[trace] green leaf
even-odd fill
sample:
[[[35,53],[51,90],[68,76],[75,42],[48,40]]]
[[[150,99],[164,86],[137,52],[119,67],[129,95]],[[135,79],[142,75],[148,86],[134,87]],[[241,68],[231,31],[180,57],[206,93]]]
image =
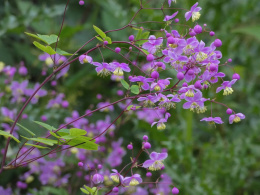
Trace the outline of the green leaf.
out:
[[[138,28],[138,34],[137,32],[136,40],[137,40],[141,39],[142,35],[141,37],[143,30],[141,27],[139,30]]]
[[[75,139],[76,138],[80,136],[77,136],[73,135],[75,136],[69,135],[65,135],[60,137],[60,138],[67,140]]]
[[[126,110],[130,111],[129,110],[133,107],[133,105],[129,105]]]
[[[99,41],[103,42],[103,39],[99,38],[101,37],[96,36],[96,37]]]
[[[78,55],[76,54],[72,54],[62,50],[60,48],[56,48],[56,52],[60,55],[67,56],[74,55]]]
[[[54,140],[46,138],[27,138],[23,136],[22,137],[29,140],[38,142],[48,145],[53,146],[53,145],[58,143],[57,140]]]
[[[139,86],[137,85],[132,85],[130,89],[132,93],[137,94],[139,94]]]
[[[35,134],[27,128],[22,125],[18,123],[16,123],[17,125],[26,131],[33,136],[35,136]],[[13,120],[9,119],[10,121],[15,122]]]
[[[233,33],[241,33],[247,35],[252,36],[257,39],[260,40],[260,25],[255,25],[253,26],[248,26],[234,29],[232,32]]]
[[[52,131],[56,129],[56,128],[45,123],[38,121],[32,121],[43,127],[50,131]]]
[[[120,81],[124,88],[128,90],[129,89],[129,85],[125,80],[121,79],[120,79]]]
[[[55,137],[59,139],[61,137],[59,136],[55,133],[51,131],[49,131],[50,134]]]
[[[51,55],[56,54],[56,51],[54,50],[49,46],[45,46],[36,41],[33,42],[33,43],[36,47],[45,52]]]
[[[101,29],[94,25],[93,26],[94,30],[104,39],[106,36],[106,35]]]
[[[7,136],[5,137],[10,137],[16,141],[18,143],[20,143],[20,141],[15,137],[9,133],[4,131],[0,130],[0,135]]]
[[[61,136],[69,135],[70,131],[69,129],[62,129],[56,132]]]
[[[26,32],[24,33],[27,34],[27,35],[35,38],[42,41],[47,44],[50,45],[57,42],[57,40],[58,36],[53,34],[51,35],[41,35],[39,34],[35,35],[37,34],[33,34]]]
[[[140,49],[147,55],[150,53],[144,49]]]
[[[87,131],[85,130],[80,129],[76,128],[72,128],[71,130],[70,128],[70,135],[75,136],[77,136],[86,135]]]
[[[75,148],[80,148],[88,150],[96,150],[98,149],[98,145],[92,141],[88,141],[91,139],[92,139],[92,138],[81,136],[76,138],[75,138],[68,142],[67,144],[73,146],[77,147]],[[77,144],[81,144],[81,145],[80,145]],[[75,145],[79,145],[78,146],[77,146]],[[80,143],[84,143],[82,144]]]
[[[37,35],[40,39],[44,40],[44,42],[48,44],[49,45],[50,45],[57,42],[58,38],[58,36],[53,34],[49,35],[43,35],[37,34]]]
[[[85,185],[84,186],[88,191],[92,193],[93,191],[91,190],[93,189]]]
[[[42,41],[46,43],[44,40],[37,36],[37,35],[26,32],[24,33],[27,34],[29,36],[33,37]]]
[[[108,41],[108,44],[112,44],[112,41],[110,37],[105,37],[105,40]]]
[[[82,188],[80,188],[81,191],[86,194],[90,194],[86,189]]]
[[[25,143],[25,145],[31,146],[42,149],[50,149],[47,147],[45,147],[38,145],[33,144]]]
[[[150,32],[146,32],[142,34],[139,39],[148,39]],[[139,40],[141,41],[136,41],[136,44],[142,45],[144,43],[148,41],[149,40]],[[137,40],[138,40],[138,39],[137,38]]]

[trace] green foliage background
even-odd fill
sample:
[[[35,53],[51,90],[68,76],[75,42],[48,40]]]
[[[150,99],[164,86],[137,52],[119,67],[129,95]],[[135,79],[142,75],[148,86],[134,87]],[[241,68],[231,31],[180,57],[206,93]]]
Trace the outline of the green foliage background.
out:
[[[220,0],[216,1],[206,0],[200,0],[199,3],[202,8],[199,24],[207,24],[223,42],[221,49],[224,59],[233,58],[232,66],[241,76],[240,80],[234,87],[234,94],[224,99],[221,93],[216,97],[218,101],[223,101],[236,111],[242,112],[246,115],[246,119],[238,124],[228,125],[228,118],[223,107],[215,106],[213,111],[214,115],[222,117],[225,121],[224,125],[219,125],[215,128],[199,121],[204,116],[195,114],[179,107],[171,113],[173,117],[167,125],[166,131],[160,133],[145,122],[131,121],[116,133],[117,137],[121,136],[125,138],[125,143],[135,140],[140,141],[141,135],[146,134],[151,138],[153,146],[168,148],[169,154],[166,170],[180,190],[182,194],[219,195],[227,195],[234,194],[239,195],[260,194],[260,86],[259,82],[260,76],[260,0]],[[58,34],[66,1],[62,0],[47,0],[43,1],[37,0],[1,0],[0,5],[0,60],[8,64],[14,65],[23,60],[29,69],[31,80],[36,81],[40,72],[42,63],[36,59],[40,52],[31,44],[32,40],[22,32],[29,32],[43,34]],[[71,1],[66,15],[64,28],[61,34],[60,48],[72,53],[96,34],[91,26],[95,25],[105,30],[109,30],[121,27],[127,23],[138,8],[138,0],[87,0],[84,6],[79,6],[77,1]],[[115,90],[107,90],[115,85],[109,80],[97,79],[95,70],[87,66],[82,66],[78,63],[71,66],[70,75],[59,85],[58,90],[65,93],[71,103],[69,111],[85,109],[98,102],[95,94],[100,93],[109,98],[115,95]],[[163,16],[160,11],[147,10],[140,13],[135,21],[162,20]],[[109,34],[113,40],[124,40],[135,31],[128,29],[123,31]],[[197,1],[191,0],[177,0],[177,6],[187,9]],[[108,61],[114,58],[109,52],[104,51],[103,55]],[[231,77],[233,73],[231,68],[220,69]],[[150,5],[160,6],[162,1],[153,0]],[[179,15],[180,21],[184,22],[183,16],[185,12],[181,11]],[[205,37],[204,33],[200,38],[205,41],[210,41],[209,36]],[[96,53],[94,60],[101,60],[100,56]],[[159,27],[155,24],[152,28]]]

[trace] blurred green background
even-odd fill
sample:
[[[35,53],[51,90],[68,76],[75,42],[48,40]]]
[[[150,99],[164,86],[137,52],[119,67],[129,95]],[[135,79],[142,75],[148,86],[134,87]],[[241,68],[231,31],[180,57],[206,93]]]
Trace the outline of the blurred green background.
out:
[[[142,121],[132,120],[124,127],[125,131],[116,131],[116,137],[125,137],[125,143],[138,139],[145,133],[149,136],[154,147],[167,148],[169,153],[166,170],[180,190],[181,194],[220,195],[255,195],[260,194],[260,84],[260,0],[220,0],[216,1],[202,0],[198,3],[202,8],[201,17],[198,23],[202,25],[206,23],[224,43],[221,49],[223,56],[223,62],[230,58],[234,59],[230,69],[226,67],[221,69],[231,78],[233,73],[232,68],[240,74],[241,78],[234,88],[234,93],[230,96],[223,98],[222,94],[216,96],[217,100],[225,103],[233,109],[246,115],[246,119],[237,124],[229,125],[228,118],[223,107],[215,106],[212,112],[224,119],[225,123],[216,127],[198,121],[205,115],[198,115],[183,109],[179,106],[176,110],[171,111],[172,117],[164,132],[159,132],[147,123]],[[40,53],[32,44],[32,40],[22,32],[27,32],[43,34],[58,34],[66,1],[62,0],[47,0],[43,1],[37,0],[0,0],[0,60],[13,66],[23,60],[31,75],[31,80],[36,81],[41,71],[42,62],[37,59]],[[138,0],[86,0],[84,6],[79,6],[76,0],[71,1],[66,16],[59,47],[69,52],[74,52],[95,34],[92,27],[93,24],[105,30],[109,30],[121,27],[127,23],[138,8]],[[96,94],[100,93],[107,98],[115,96],[115,90],[104,90],[116,85],[109,80],[97,79],[94,69],[77,64],[71,66],[69,76],[61,82],[57,90],[66,94],[67,99],[71,102],[70,110],[84,110],[97,103]],[[147,10],[139,14],[134,22],[147,21],[159,21],[163,19],[161,11]],[[125,40],[134,30],[128,29],[123,31],[109,34],[113,40]],[[188,9],[198,1],[188,0],[177,0],[176,7]],[[110,52],[103,51],[104,58],[108,61],[113,59]],[[161,6],[163,1],[155,0],[150,2],[150,6]],[[186,11],[179,11],[180,23],[185,22],[183,16]],[[204,34],[199,37],[206,42],[213,40]],[[96,56],[92,54],[96,61],[101,59],[97,51]],[[149,28],[160,28],[157,24]],[[93,43],[83,50],[90,49]],[[167,15],[173,12],[167,9]],[[214,95],[210,91],[208,95]]]

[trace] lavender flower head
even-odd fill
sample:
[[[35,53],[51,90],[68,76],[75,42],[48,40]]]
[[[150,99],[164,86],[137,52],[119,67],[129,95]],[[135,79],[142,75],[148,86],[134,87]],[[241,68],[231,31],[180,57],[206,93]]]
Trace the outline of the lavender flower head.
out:
[[[149,170],[154,171],[160,170],[164,167],[163,160],[167,158],[168,156],[168,154],[166,153],[162,153],[152,152],[150,155],[150,160],[146,160],[143,164],[144,169],[145,168],[148,168]]]
[[[142,183],[142,179],[140,175],[139,174],[135,174],[130,177],[125,177],[123,180],[123,185],[126,186],[135,186],[141,183]]]
[[[96,184],[103,183],[104,179],[104,178],[100,173],[99,175],[98,173],[94,175],[92,179],[93,183]]]
[[[221,92],[219,91],[224,90],[223,95],[229,95],[233,93],[233,89],[230,87],[238,80],[234,79],[231,81],[225,81],[221,84],[222,86],[217,88],[216,93]]]
[[[229,119],[229,123],[232,124],[233,122],[237,123],[241,121],[241,119],[245,119],[245,115],[241,113],[236,113],[238,114],[230,115]]]
[[[85,54],[81,55],[79,58],[79,61],[81,64],[88,63],[92,64],[93,60],[92,57],[91,57],[87,55],[83,55]]]
[[[203,8],[199,7],[196,6],[198,6],[198,2],[196,3],[191,7],[190,11],[186,12],[185,15],[186,21],[188,21],[192,16],[192,20],[193,22],[199,19],[201,14],[198,12]]]
[[[207,117],[209,118],[204,118],[199,121],[206,121],[210,123],[208,124],[216,124],[214,123],[219,124],[220,124],[224,123],[220,117]]]
[[[159,48],[163,41],[163,38],[161,37],[160,36],[157,40],[156,37],[153,35],[151,35],[150,37],[149,35],[148,42],[144,43],[142,46],[142,48],[147,50],[149,53],[154,54],[158,48]]]

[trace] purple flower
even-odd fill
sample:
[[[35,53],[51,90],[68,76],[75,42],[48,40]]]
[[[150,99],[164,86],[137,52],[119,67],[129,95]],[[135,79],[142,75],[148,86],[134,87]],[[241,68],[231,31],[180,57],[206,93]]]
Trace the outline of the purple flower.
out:
[[[129,80],[132,82],[138,82],[139,86],[141,86],[143,90],[149,90],[150,88],[149,84],[148,83],[148,82],[152,82],[155,80],[152,78],[146,78],[142,76],[133,77],[131,76],[130,75]]]
[[[237,123],[241,121],[241,119],[245,119],[245,115],[241,113],[236,113],[238,114],[230,115],[229,118],[229,123],[232,124],[233,122]]]
[[[168,56],[164,58],[164,62],[169,63],[171,63],[171,67],[172,66],[178,71],[182,69],[184,64],[186,64],[189,60],[187,56],[178,55],[178,53],[174,51],[173,53],[173,51],[169,51],[168,54]]]
[[[161,37],[160,36],[157,40],[156,37],[153,35],[151,35],[150,37],[149,35],[148,42],[144,43],[142,47],[142,48],[147,50],[150,54],[154,54],[159,47],[162,43],[163,42],[163,38]]]
[[[122,71],[129,72],[132,70],[129,68],[129,65],[125,63],[112,62],[111,64],[110,62],[110,64],[113,69],[113,71],[114,75],[121,76],[125,75],[124,74],[124,72]]]
[[[178,11],[176,12],[171,15],[166,15],[163,21],[168,21],[174,18],[178,13]]]
[[[199,44],[199,42],[196,37],[193,37],[189,38],[187,40],[183,39],[179,40],[178,44],[180,48],[182,48],[184,54],[190,55],[194,53],[195,51],[195,50]]]
[[[155,126],[153,125],[157,124],[157,130],[164,130],[166,127],[167,126],[163,123],[167,122],[168,118],[172,115],[170,113],[166,113],[164,118],[162,118],[157,122],[153,122],[151,126]]]
[[[144,107],[154,106],[157,101],[159,101],[159,98],[160,97],[156,96],[149,95],[145,97],[141,97],[136,100],[141,101],[143,101]]]
[[[49,100],[49,101],[46,107],[49,108],[59,108],[62,103],[63,103],[63,98],[66,96],[62,93],[61,93],[57,95],[56,98]]]
[[[11,188],[4,189],[1,185],[0,187],[0,194],[7,195],[12,195],[12,191]]]
[[[25,101],[25,97],[24,97],[26,89],[28,85],[28,80],[26,80],[21,83],[17,82],[18,81],[13,81],[10,88],[11,88],[12,94],[13,98],[12,96],[11,102],[13,102],[11,103],[18,102],[20,103]]]
[[[152,90],[161,91],[166,88],[167,88],[170,83],[171,82],[168,80],[172,78],[168,78],[164,79],[161,79],[156,82],[154,82],[151,84],[151,88]]]
[[[194,96],[195,97],[185,97],[185,99],[187,102],[183,104],[183,108],[186,109],[191,109],[189,110],[194,111],[195,108],[197,112],[198,113],[202,113],[206,111],[206,107],[204,106],[204,102],[208,100],[209,99],[206,99],[202,97],[202,93],[201,92],[197,92]]]
[[[126,154],[125,150],[121,147],[123,140],[124,139],[120,139],[116,142],[112,142],[112,151],[107,158],[107,162],[109,163],[111,167],[115,167],[121,164],[122,163],[122,159],[125,154]]]
[[[120,76],[112,74],[111,76],[111,80],[119,82],[121,79],[124,79],[124,76]]]
[[[93,183],[96,184],[103,183],[104,179],[104,178],[100,173],[99,175],[98,173],[94,175],[92,179]]]
[[[108,63],[104,63],[94,62],[92,64],[95,66],[97,66],[96,69],[98,75],[102,76],[106,76],[110,75],[113,70],[113,66],[112,68]]]
[[[13,120],[15,119],[16,114],[17,110],[9,110],[8,108],[4,107],[2,107],[1,110],[2,115],[7,118]]]
[[[187,87],[183,87],[177,92],[182,93],[181,98],[182,100],[185,96],[188,97],[194,97],[195,92],[200,92],[199,90],[194,87],[194,85],[190,85]]]
[[[194,21],[199,19],[201,14],[199,12],[201,9],[201,7],[196,7],[198,6],[198,2],[196,3],[191,7],[190,11],[186,12],[185,15],[186,21],[188,21],[192,16],[192,20],[194,23]]]
[[[87,55],[81,55],[79,58],[79,60],[81,64],[88,63],[92,64],[93,60],[92,57],[91,57]]]
[[[25,76],[27,75],[28,71],[26,67],[22,64],[19,69],[18,71],[20,75]]]
[[[112,103],[108,102],[101,102],[97,104],[97,108],[101,108],[100,111],[103,112],[107,112],[115,110],[114,109],[113,105],[109,105]],[[104,108],[101,107],[106,107]]]
[[[136,112],[138,119],[143,120],[144,120],[150,124],[152,124],[154,121],[164,117],[165,110],[164,108],[162,109],[156,109],[144,108],[141,110]]]
[[[224,123],[220,117],[207,117],[209,118],[204,118],[199,121],[206,121],[210,123],[211,124],[215,124],[213,123],[220,124]]]
[[[139,174],[135,174],[130,177],[125,177],[123,180],[123,185],[126,186],[135,186],[141,183],[142,183],[142,179],[140,175]]]
[[[65,77],[70,68],[70,65],[69,65],[67,66],[60,71],[59,72],[56,76],[55,79],[57,80],[61,77],[65,75]]]
[[[5,74],[6,75],[12,78],[14,75],[16,71],[16,68],[15,67],[7,66],[5,67],[4,67],[3,71]]]
[[[163,162],[162,161],[167,158],[168,154],[166,153],[162,153],[152,152],[150,155],[150,159],[152,160],[147,160],[143,163],[143,167],[146,168],[150,169],[148,170],[154,171],[161,170],[164,166]]]
[[[42,89],[40,89],[34,96],[31,101],[32,104],[36,104],[37,103],[39,98],[47,95],[47,91]],[[27,89],[25,92],[25,93],[27,96],[31,96],[36,90],[40,85],[39,83],[36,83],[33,89]]]
[[[120,174],[116,169],[112,169],[112,171],[115,173],[111,173],[110,176],[110,177],[114,182],[119,183],[120,180],[122,183],[123,180],[123,176],[121,175]]]
[[[51,67],[55,64],[55,65],[58,65],[66,61],[68,59],[64,56],[62,56],[58,54],[49,55],[48,53],[45,53],[41,55],[37,58],[41,61],[45,61],[46,65],[50,67]],[[54,62],[54,57],[55,59],[55,63]]]
[[[230,87],[238,80],[234,79],[231,81],[225,81],[221,84],[222,86],[217,88],[216,93],[221,92],[219,91],[224,90],[223,95],[229,95],[233,93],[233,89]]]
[[[164,107],[167,111],[168,110],[172,108],[175,108],[175,102],[179,102],[181,101],[178,97],[178,95],[176,95],[170,94],[166,96],[161,94],[159,94],[160,98],[159,108],[160,106],[160,108]]]
[[[88,124],[88,120],[84,118],[82,118],[78,120],[72,123],[72,124],[75,128],[79,128],[80,129],[84,128],[84,126]],[[79,113],[77,111],[73,111],[72,113],[72,117],[66,117],[65,120],[66,123],[69,123],[74,120],[78,118],[79,117]]]

